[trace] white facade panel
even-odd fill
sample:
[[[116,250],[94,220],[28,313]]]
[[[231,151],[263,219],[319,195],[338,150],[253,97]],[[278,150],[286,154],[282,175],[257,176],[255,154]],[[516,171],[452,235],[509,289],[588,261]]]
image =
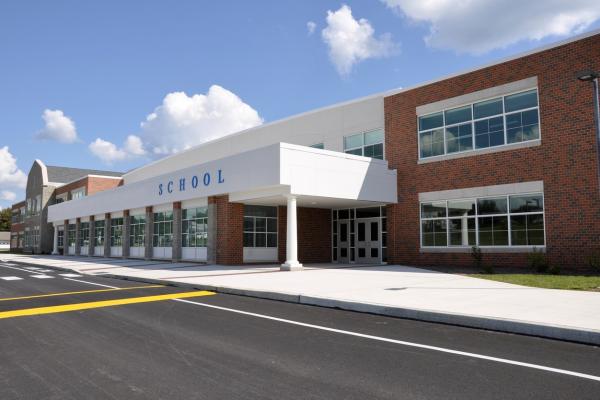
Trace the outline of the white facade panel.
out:
[[[183,209],[187,209],[200,207],[204,207],[208,205],[208,199],[205,197],[201,198],[183,201],[181,205],[182,210]]]
[[[104,247],[102,246],[95,246],[94,249],[94,256],[104,256]]]
[[[171,259],[172,257],[172,247],[153,247],[153,258],[160,259]]]
[[[243,247],[243,262],[278,262],[278,248],[267,248]]]
[[[207,261],[207,247],[182,247],[182,260],[197,261]]]
[[[130,257],[135,258],[144,258],[145,254],[145,247],[130,247]]]
[[[122,247],[120,246],[111,246],[110,251],[110,256],[113,257],[121,257],[122,255]]]

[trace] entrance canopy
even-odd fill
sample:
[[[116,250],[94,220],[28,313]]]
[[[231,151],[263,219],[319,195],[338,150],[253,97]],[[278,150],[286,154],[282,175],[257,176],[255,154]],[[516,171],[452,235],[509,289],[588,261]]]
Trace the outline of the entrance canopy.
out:
[[[286,204],[286,198],[293,195],[297,200],[298,206],[323,208],[356,207],[367,205],[395,203],[397,199],[397,186],[396,171],[389,169],[386,161],[331,151],[284,143],[279,143],[204,163],[199,159],[196,166],[101,192],[90,196],[62,203],[49,207],[48,222],[56,222],[81,217],[213,196],[228,194],[230,202],[281,205]]]

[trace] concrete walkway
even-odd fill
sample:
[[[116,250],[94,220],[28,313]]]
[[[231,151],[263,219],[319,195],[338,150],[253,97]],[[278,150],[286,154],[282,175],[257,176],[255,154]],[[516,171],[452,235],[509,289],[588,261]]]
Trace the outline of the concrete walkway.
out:
[[[166,262],[82,257],[8,255],[0,255],[0,260],[31,265],[67,269],[81,274],[104,275],[154,282],[159,282],[244,295],[379,314],[540,336],[587,343],[600,344],[600,293],[533,288],[402,266],[347,266],[331,264],[311,265],[299,272],[282,272],[275,265],[242,266],[201,265],[190,263],[175,264]]]

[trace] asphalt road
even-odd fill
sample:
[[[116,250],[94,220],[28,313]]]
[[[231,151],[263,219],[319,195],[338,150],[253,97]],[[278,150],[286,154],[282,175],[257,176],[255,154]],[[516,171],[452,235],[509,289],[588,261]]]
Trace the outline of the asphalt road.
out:
[[[0,399],[278,399],[600,399],[600,348],[565,342],[271,301],[96,277],[63,276],[64,272],[24,270],[24,266],[0,264]]]

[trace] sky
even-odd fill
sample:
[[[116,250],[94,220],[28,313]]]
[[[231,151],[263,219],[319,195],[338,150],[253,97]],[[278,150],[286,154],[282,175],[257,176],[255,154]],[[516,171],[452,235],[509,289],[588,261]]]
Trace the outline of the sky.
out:
[[[588,31],[600,28],[600,2],[593,0],[411,0],[303,1],[299,0],[141,1],[0,1],[0,208],[23,199],[27,172],[36,158],[49,165],[120,171],[126,171],[162,157],[227,134],[328,105],[402,87],[407,87],[491,62]]]

